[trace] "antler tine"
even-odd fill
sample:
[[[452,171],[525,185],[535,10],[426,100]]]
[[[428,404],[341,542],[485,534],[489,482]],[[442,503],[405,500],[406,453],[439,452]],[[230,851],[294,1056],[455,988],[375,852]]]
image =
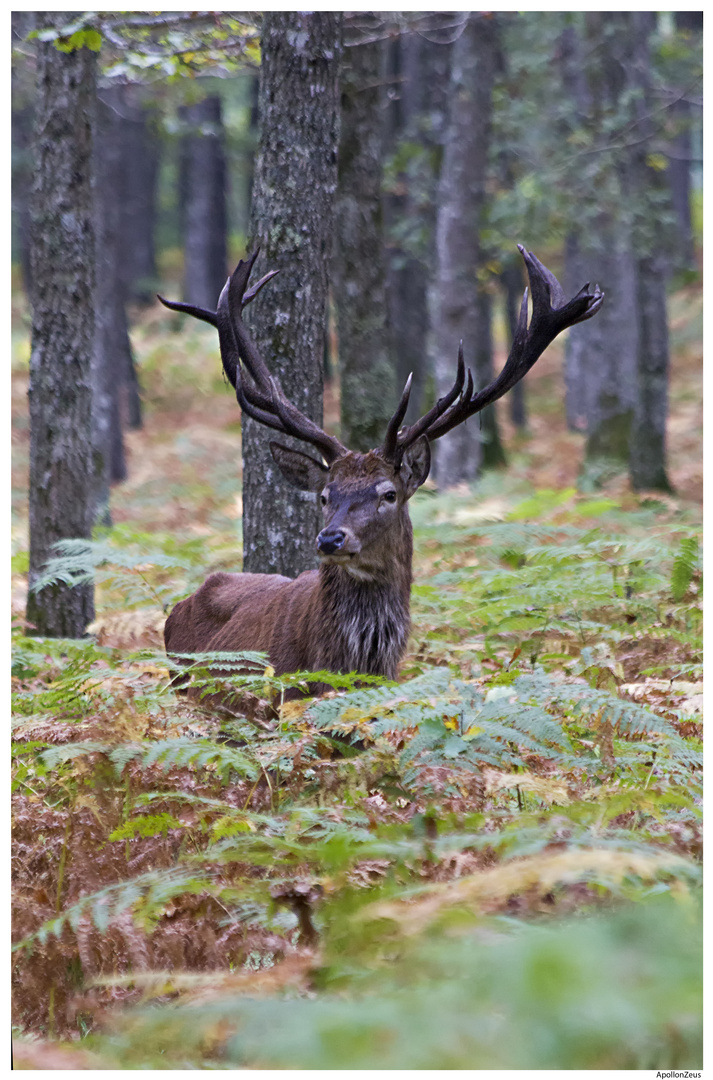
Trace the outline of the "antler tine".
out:
[[[348,453],[347,448],[303,414],[286,397],[278,381],[272,377],[242,319],[242,310],[279,271],[271,270],[248,289],[248,280],[258,254],[257,249],[249,259],[240,262],[221,292],[216,312],[183,302],[168,301],[159,296],[162,303],[168,308],[188,314],[207,322],[218,329],[222,362],[227,377],[234,388],[241,408],[255,420],[266,426],[314,445],[329,463]],[[252,379],[252,383],[244,378],[243,367]]]
[[[285,395],[278,381],[272,377],[268,368],[241,317],[242,307],[279,271],[271,271],[250,289],[246,291],[249,274],[257,256],[256,251],[249,260],[240,263],[229,281],[227,298],[232,326],[241,359],[255,383],[255,387],[243,386],[243,393],[253,408],[257,406],[264,412],[271,412],[281,423],[283,432],[314,445],[330,463],[348,452],[339,440],[323,431],[320,427],[303,414]]]
[[[532,317],[528,328],[528,289],[524,294],[511,350],[503,369],[493,382],[475,394],[472,390],[472,378],[469,371],[467,389],[448,409],[441,410],[424,426],[425,417],[401,436],[405,447],[414,441],[414,430],[432,440],[440,437],[502,396],[524,377],[542,353],[558,334],[566,328],[594,316],[602,306],[604,295],[597,285],[591,293],[587,284],[569,303],[558,280],[534,255],[518,245],[528,271],[530,293],[532,297]]]
[[[209,310],[188,303],[168,300],[159,294],[156,294],[160,302],[169,309],[190,315],[207,322],[217,328],[217,322],[216,313]]]
[[[401,432],[398,438],[398,450],[396,455],[399,460],[406,448],[411,445],[423,434],[427,433],[430,426],[439,417],[444,414],[457,398],[461,395],[466,377],[462,340],[459,345],[457,371],[456,379],[452,388],[444,397],[439,399],[433,407],[418,421]],[[470,389],[465,393],[468,398],[472,392],[472,375],[468,369],[468,385]]]
[[[387,429],[382,447],[382,454],[386,460],[393,460],[396,452],[398,432],[408,407],[413,379],[413,373],[410,373],[408,377],[398,405],[388,424]]]
[[[243,297],[243,307],[254,299],[263,287],[267,283],[280,273],[280,269],[275,269],[266,274],[256,283],[249,289],[245,293]]]
[[[218,328],[218,309],[215,312],[189,303],[169,300],[157,293],[158,300],[169,309],[193,316]],[[242,295],[240,303],[242,308],[252,301],[267,282],[279,273],[278,269],[269,272]],[[236,372],[238,368],[237,354],[234,363],[226,364],[222,350],[224,370],[232,386],[236,387]],[[248,274],[259,252],[259,248],[246,263],[240,262],[239,267],[248,267]],[[218,308],[225,289],[229,287],[232,279],[228,278],[219,298]]]

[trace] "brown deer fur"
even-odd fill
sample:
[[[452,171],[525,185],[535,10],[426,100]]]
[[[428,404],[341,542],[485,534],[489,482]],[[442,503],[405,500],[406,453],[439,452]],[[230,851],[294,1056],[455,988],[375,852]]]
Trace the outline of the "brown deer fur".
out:
[[[325,530],[339,528],[348,535],[342,551],[322,556],[322,566],[291,579],[277,575],[213,573],[193,595],[175,606],[166,624],[165,640],[167,652],[266,651],[277,674],[300,670],[356,671],[394,678],[408,639],[410,590],[412,578],[412,529],[407,506],[408,498],[427,475],[427,444],[420,443],[397,472],[374,451],[366,455],[350,453],[313,477],[324,494]],[[393,504],[385,499],[392,491],[397,495]],[[304,454],[288,452],[311,462]]]

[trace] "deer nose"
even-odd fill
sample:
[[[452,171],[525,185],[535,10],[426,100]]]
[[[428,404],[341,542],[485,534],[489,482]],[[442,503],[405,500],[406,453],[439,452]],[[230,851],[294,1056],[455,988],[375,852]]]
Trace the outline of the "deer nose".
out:
[[[336,530],[324,529],[319,534],[317,538],[317,548],[320,553],[328,555],[336,552],[342,548],[346,539],[346,533],[341,529]]]

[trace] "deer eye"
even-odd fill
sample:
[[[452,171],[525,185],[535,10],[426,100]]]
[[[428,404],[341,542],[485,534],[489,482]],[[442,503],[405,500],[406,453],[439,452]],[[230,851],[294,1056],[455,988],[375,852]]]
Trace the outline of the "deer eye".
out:
[[[324,493],[321,496],[321,502],[322,506],[325,506],[327,502],[327,497]]]
[[[396,491],[386,491],[383,496],[386,502],[393,503],[396,501]]]

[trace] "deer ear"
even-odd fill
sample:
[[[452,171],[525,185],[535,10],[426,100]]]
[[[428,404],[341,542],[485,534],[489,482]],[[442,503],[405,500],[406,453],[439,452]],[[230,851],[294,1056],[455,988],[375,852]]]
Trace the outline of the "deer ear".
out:
[[[329,470],[321,463],[310,456],[299,451],[288,448],[276,442],[270,442],[270,448],[273,458],[284,478],[291,484],[299,489],[317,493],[322,490]]]
[[[406,497],[410,498],[419,486],[423,484],[429,475],[431,460],[430,445],[427,437],[423,434],[415,443],[404,452],[400,470],[400,474],[406,489]]]

